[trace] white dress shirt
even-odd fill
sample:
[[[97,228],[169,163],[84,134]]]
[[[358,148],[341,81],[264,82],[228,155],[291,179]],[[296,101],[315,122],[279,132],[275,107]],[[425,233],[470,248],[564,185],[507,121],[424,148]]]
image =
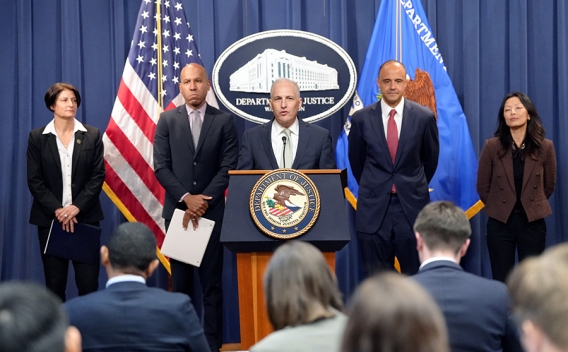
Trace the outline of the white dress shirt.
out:
[[[286,135],[283,133],[284,127],[282,126],[274,119],[272,124],[271,135],[271,142],[273,151],[276,159],[279,164],[282,158],[283,148],[283,142],[282,137]],[[291,139],[293,154],[292,160],[294,161],[297,150],[299,138],[299,123],[297,117],[289,128],[291,135]]]
[[[394,119],[397,126],[398,138],[400,140],[400,136],[404,106],[404,98],[402,98],[398,105],[394,108],[396,112]],[[393,108],[389,106],[381,98],[381,102],[382,118],[384,127],[385,137],[387,137],[388,129],[388,121],[390,117],[390,112]]]
[[[56,136],[56,141],[61,163],[62,181],[63,186],[62,205],[64,207],[72,204],[72,191],[71,187],[72,181],[72,158],[75,141],[75,133],[78,131],[82,131],[87,132],[86,128],[76,119],[74,119],[74,123],[73,136],[66,148],[65,146],[57,134],[54,124],[54,120],[51,121],[45,128],[42,134],[48,134],[50,133]]]

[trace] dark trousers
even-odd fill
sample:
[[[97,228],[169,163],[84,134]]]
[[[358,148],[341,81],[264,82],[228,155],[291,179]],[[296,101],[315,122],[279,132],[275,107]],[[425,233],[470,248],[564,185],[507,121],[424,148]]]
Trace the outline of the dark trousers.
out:
[[[492,218],[488,218],[486,239],[492,268],[493,279],[504,282],[515,265],[515,253],[517,252],[519,262],[530,256],[535,256],[540,254],[545,250],[546,234],[546,224],[543,218],[529,223],[526,214],[523,210],[513,210],[506,224]]]
[[[407,275],[412,275],[417,272],[420,264],[416,247],[416,240],[412,226],[404,213],[399,199],[397,195],[392,195],[390,199],[386,214],[377,232],[371,234],[358,232],[358,238],[365,272],[367,277],[384,270],[395,270],[394,264],[395,255],[398,260],[401,268],[401,272]]]
[[[69,260],[53,256],[43,254],[51,228],[38,226],[38,233],[40,245],[41,257],[43,265],[46,286],[58,296],[64,303],[66,300],[66,294]],[[98,290],[98,281],[100,264],[99,263],[100,259],[97,259],[97,263],[87,264],[75,261],[72,261],[75,273],[75,280],[78,290],[78,294],[81,296]],[[97,253],[99,253],[100,248],[96,248]],[[100,226],[96,222],[95,226]],[[78,237],[81,234],[77,233]]]
[[[203,312],[204,316],[203,323],[204,332],[211,349],[217,349],[221,348],[222,342],[222,312],[223,306],[222,283],[223,253],[223,247],[220,242],[220,232],[213,232],[204,255],[201,266],[197,268],[193,266],[170,258],[172,281],[172,287],[174,292],[180,292],[189,295],[195,305],[197,301],[194,298],[194,274],[197,269],[202,290],[203,304]],[[170,220],[166,220],[166,227],[169,227]]]

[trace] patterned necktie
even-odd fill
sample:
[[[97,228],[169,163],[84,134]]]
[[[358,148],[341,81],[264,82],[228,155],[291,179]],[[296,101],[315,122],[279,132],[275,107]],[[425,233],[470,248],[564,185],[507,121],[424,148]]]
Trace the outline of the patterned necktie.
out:
[[[392,162],[394,164],[396,156],[398,144],[398,131],[396,123],[394,119],[396,113],[396,109],[392,109],[389,114],[389,118],[387,128],[387,143]],[[396,193],[396,188],[393,182],[392,189],[392,193]]]
[[[283,148],[283,152],[280,164],[282,168],[290,168],[292,167],[293,157],[293,152],[291,136],[291,131],[287,128],[282,131],[282,132],[286,137],[286,143],[285,143]]]
[[[197,148],[197,146],[199,139],[200,134],[202,127],[202,122],[200,117],[200,113],[198,110],[194,110],[193,112],[192,133],[193,140],[194,144],[194,147]]]

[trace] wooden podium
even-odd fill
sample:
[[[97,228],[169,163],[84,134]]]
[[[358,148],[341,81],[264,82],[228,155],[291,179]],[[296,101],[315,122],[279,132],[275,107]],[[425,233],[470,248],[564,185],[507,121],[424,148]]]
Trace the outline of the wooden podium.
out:
[[[237,253],[237,261],[241,349],[246,350],[271,332],[272,328],[268,318],[263,289],[263,276],[272,253],[279,245],[286,241],[273,238],[267,235],[256,226],[250,214],[249,203],[251,191],[256,183],[268,170],[255,170],[251,171],[229,171],[230,180],[221,236],[221,242],[230,250]],[[300,170],[312,180],[318,190],[321,206],[318,218],[309,231],[295,239],[311,243],[321,250],[331,268],[335,271],[335,253],[348,243],[350,239],[343,191],[345,179],[340,170]]]

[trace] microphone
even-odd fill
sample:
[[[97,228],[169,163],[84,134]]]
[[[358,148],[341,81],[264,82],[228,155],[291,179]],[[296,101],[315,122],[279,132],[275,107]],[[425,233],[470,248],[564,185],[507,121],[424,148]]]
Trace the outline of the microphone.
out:
[[[282,137],[283,145],[283,168],[285,168],[286,167],[285,162],[285,154],[287,138],[288,137],[284,136]]]

